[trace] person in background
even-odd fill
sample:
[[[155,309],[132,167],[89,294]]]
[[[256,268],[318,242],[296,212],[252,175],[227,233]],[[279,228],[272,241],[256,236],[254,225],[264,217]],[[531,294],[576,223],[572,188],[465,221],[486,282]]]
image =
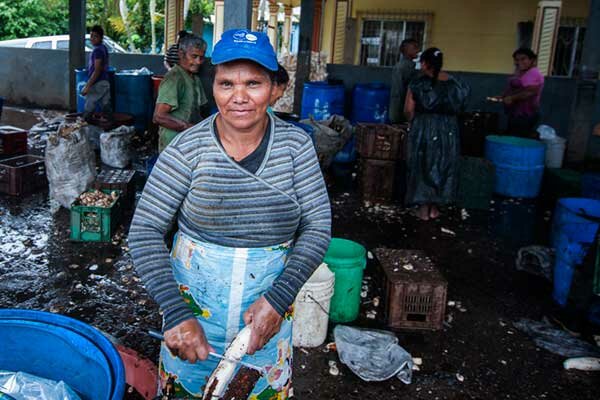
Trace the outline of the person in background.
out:
[[[201,109],[208,102],[200,79],[197,73],[204,60],[207,43],[201,38],[191,33],[182,38],[179,44],[179,62],[164,77],[160,85],[154,113],[153,120],[159,127],[159,153],[164,150],[175,136],[196,124],[202,120]]]
[[[420,50],[418,42],[415,39],[409,38],[402,41],[400,49],[401,53],[400,61],[394,67],[392,73],[392,79],[389,111],[389,115],[391,123],[401,123],[406,121],[403,114],[406,95],[409,83],[419,74],[416,68],[416,63],[412,60],[416,59]]]
[[[509,78],[507,87],[502,96],[496,96],[491,98],[492,101],[500,101],[504,104],[507,117],[507,134],[515,136],[530,137],[537,137],[536,128],[539,123],[540,117],[540,104],[541,96],[544,85],[544,77],[536,66],[537,56],[530,48],[519,48],[513,54],[513,58],[515,65],[515,73]]]
[[[273,91],[275,74],[278,69],[276,54],[266,34],[242,29],[225,31],[211,54],[215,72],[213,92],[218,112],[178,136],[160,155],[148,179],[131,224],[129,242],[135,267],[146,288],[159,305],[163,316],[164,340],[161,345],[159,371],[162,388],[170,380],[174,382],[178,398],[201,398],[206,379],[216,367],[219,360],[207,357],[210,350],[222,354],[243,327],[250,326],[251,332],[246,361],[262,367],[267,372],[256,384],[249,398],[286,400],[291,394],[292,362],[292,305],[300,289],[320,264],[330,242],[331,220],[330,204],[315,150],[310,137],[298,128],[266,113]],[[165,244],[165,233],[174,217],[178,220],[179,228],[170,255]]]
[[[406,99],[405,112],[407,120],[412,122],[407,141],[407,157],[408,173],[406,202],[410,205],[417,205],[416,215],[420,220],[436,219],[440,213],[438,206],[453,202],[455,197],[459,159],[459,131],[457,114],[463,110],[470,92],[469,87],[454,77],[443,71],[443,54],[438,48],[428,48],[420,57],[422,74],[410,83]]]
[[[289,75],[286,69],[280,64],[278,64],[278,69],[275,75],[274,81],[274,85],[268,110],[268,112],[273,112],[272,108],[277,102],[284,94],[290,80]]]
[[[85,96],[84,119],[88,119],[91,114],[95,112],[98,104],[100,104],[101,111],[109,114],[112,110],[111,104],[110,87],[108,72],[109,64],[109,56],[107,47],[103,43],[104,30],[99,26],[95,24],[90,31],[90,40],[94,48],[90,54],[88,66],[87,70],[88,74],[88,79],[86,84],[81,91],[81,95]]]
[[[178,33],[177,40],[175,44],[171,45],[165,54],[163,64],[167,71],[168,71],[176,65],[179,64],[179,44],[182,39],[189,34],[187,31],[183,30]]]

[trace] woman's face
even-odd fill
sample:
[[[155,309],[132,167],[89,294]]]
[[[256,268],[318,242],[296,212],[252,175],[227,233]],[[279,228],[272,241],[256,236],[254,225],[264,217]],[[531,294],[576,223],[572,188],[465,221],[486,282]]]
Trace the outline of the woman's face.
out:
[[[523,72],[527,71],[528,70],[533,67],[534,62],[535,61],[527,56],[528,55],[522,54],[517,54],[514,58],[514,62],[517,70]]]
[[[273,89],[273,84],[267,71],[258,65],[250,61],[241,60],[217,66],[213,86],[214,97],[221,116],[227,123],[238,129],[249,129],[264,120]]]

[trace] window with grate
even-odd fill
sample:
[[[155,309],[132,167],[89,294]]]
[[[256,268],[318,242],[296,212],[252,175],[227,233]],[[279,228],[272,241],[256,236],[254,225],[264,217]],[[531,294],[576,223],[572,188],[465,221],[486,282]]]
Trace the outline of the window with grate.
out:
[[[403,40],[407,38],[414,38],[423,46],[425,35],[426,23],[422,21],[380,20],[363,20],[362,32],[360,43],[360,64],[372,66],[393,66],[400,60],[400,45]]]
[[[581,26],[560,26],[556,43],[552,75],[559,76],[575,77],[578,76],[583,44],[586,28]]]

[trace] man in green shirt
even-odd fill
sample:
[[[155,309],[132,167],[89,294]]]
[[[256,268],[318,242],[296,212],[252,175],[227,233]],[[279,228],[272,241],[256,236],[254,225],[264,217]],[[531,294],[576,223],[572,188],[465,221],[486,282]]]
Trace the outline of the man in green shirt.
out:
[[[188,35],[181,39],[179,46],[179,64],[168,71],[160,85],[153,120],[159,127],[159,152],[165,149],[177,134],[202,121],[201,109],[207,102],[200,78],[197,74],[203,62],[207,44],[203,39],[195,35]]]

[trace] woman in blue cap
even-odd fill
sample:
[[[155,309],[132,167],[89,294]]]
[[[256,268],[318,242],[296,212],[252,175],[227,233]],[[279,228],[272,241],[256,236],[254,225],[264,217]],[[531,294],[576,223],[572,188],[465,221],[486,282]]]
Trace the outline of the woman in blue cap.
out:
[[[207,378],[220,360],[208,358],[209,351],[223,352],[244,326],[251,326],[251,336],[245,361],[265,367],[266,374],[257,382],[250,399],[287,399],[291,385],[292,358],[291,307],[298,292],[322,260],[330,239],[331,215],[328,196],[311,138],[300,129],[266,113],[274,88],[274,75],[278,68],[276,55],[265,33],[231,30],[224,33],[214,49],[212,59],[215,69],[213,92],[219,112],[177,136],[161,154],[146,184],[130,228],[129,243],[137,272],[162,311],[164,336],[159,367],[162,385],[168,380],[173,383],[177,397],[201,397]],[[179,227],[170,255],[164,242],[164,235],[176,215]]]

